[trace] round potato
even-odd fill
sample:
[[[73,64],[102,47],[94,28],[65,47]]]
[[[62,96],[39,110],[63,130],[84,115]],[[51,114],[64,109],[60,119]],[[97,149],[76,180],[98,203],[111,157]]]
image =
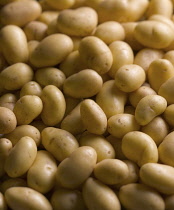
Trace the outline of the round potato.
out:
[[[40,97],[42,93],[42,89],[40,85],[36,82],[35,81],[31,81],[27,83],[21,88],[20,93],[20,98],[26,95],[35,95],[39,97]]]

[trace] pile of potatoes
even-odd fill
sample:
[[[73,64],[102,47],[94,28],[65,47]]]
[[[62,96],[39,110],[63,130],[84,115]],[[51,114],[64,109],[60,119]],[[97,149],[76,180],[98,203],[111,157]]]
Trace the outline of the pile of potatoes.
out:
[[[174,13],[174,0],[46,0],[0,0],[0,210],[130,210],[174,210]]]

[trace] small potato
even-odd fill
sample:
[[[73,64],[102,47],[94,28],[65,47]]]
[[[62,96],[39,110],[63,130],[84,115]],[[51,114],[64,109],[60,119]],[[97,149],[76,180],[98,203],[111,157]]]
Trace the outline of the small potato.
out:
[[[107,126],[107,118],[105,114],[98,104],[94,101],[90,99],[85,99],[87,100],[82,101],[80,105],[80,112],[82,121],[88,132],[96,134],[101,135],[106,132]]]
[[[151,163],[156,163],[158,160],[158,152],[157,147],[155,143],[152,138],[148,135],[142,132],[138,131],[133,131],[128,133],[123,137],[122,142],[122,150],[124,154],[128,159],[133,161],[139,165],[140,167],[146,163],[153,162]]]
[[[16,101],[17,103],[17,99],[16,95],[15,95],[11,93],[7,93],[3,95],[0,97],[0,105],[1,107],[5,107],[13,111]]]
[[[158,116],[159,117],[155,117],[151,122],[146,125],[141,127],[141,130],[142,132],[147,134],[153,139],[157,146],[159,146],[159,145],[164,139],[167,135],[169,131],[169,127],[165,120],[162,117]]]
[[[157,95],[157,93],[151,88],[147,86],[143,86],[145,85],[142,86],[136,90],[130,93],[129,96],[129,100],[132,106],[136,108],[136,107],[141,99],[148,95]]]
[[[174,33],[173,28],[172,28],[166,24],[163,23],[158,21],[149,20],[145,20],[138,23],[138,24],[135,28],[134,33],[136,40],[146,47],[158,49],[162,49],[167,47],[170,45],[174,38]]]
[[[161,50],[154,49],[150,48],[145,48],[141,50],[136,54],[134,61],[134,64],[136,64],[142,67],[145,71],[146,73],[149,67],[152,62],[158,59],[162,59],[162,58],[164,54],[165,53]]]
[[[80,57],[84,63],[85,65],[86,63],[87,68],[92,69],[96,71],[100,74],[104,74],[108,72],[112,65],[113,61],[113,57],[111,52],[108,46],[100,39],[94,36],[89,36],[84,38],[83,38],[80,43],[79,49]]]
[[[49,25],[49,23],[55,19],[57,20],[57,18],[59,14],[59,12],[57,11],[53,11],[49,10],[51,11],[46,10],[48,11],[43,11],[37,20],[46,24]]]
[[[57,10],[62,10],[67,9],[73,6],[75,2],[75,0],[46,0],[46,1],[48,4],[49,5],[53,8]]]
[[[7,62],[11,65],[19,62],[23,62],[23,63],[27,62],[29,57],[29,53],[27,43],[27,39],[25,34],[21,28],[17,26],[13,25],[7,25],[0,30],[0,37],[1,41],[0,46],[2,50],[2,52]]]
[[[31,125],[20,125],[22,126],[17,126],[13,131],[5,135],[4,137],[8,139],[12,142],[13,146],[17,144],[17,143],[22,137],[27,136],[31,137],[35,142],[37,146],[40,144],[40,134],[39,130],[35,127]]]
[[[148,69],[147,74],[148,80],[152,88],[153,88],[157,93],[162,84],[163,84],[169,79],[173,77],[174,77],[174,67],[171,62],[165,59],[155,59],[150,65]]]
[[[41,115],[42,120],[44,123],[45,124],[49,126],[53,126],[57,124],[62,120],[65,113],[66,106],[65,99],[63,94],[56,86],[52,85],[49,85],[45,87],[42,92],[41,98],[43,102],[43,109]]]
[[[16,116],[18,126],[19,125],[26,125],[30,123],[42,112],[43,106],[42,100],[38,96],[34,95],[26,95],[22,97],[16,102],[14,109],[14,113]]]
[[[45,196],[38,192],[30,188],[26,187],[12,187],[5,192],[5,198],[9,207],[15,210],[23,209],[28,210],[40,209],[45,210],[52,210],[52,207],[50,203]]]
[[[0,107],[0,133],[3,134],[7,134],[11,132],[15,129],[17,124],[17,120],[15,114],[9,109],[5,107]]]
[[[98,18],[97,14],[95,10],[89,7],[80,7],[76,9],[70,9],[61,11],[59,14],[57,21],[57,27],[59,32],[66,34],[70,36],[78,36],[82,37],[91,35],[93,31],[96,27],[98,22]]]
[[[109,210],[121,210],[120,202],[119,201],[117,196],[113,190],[106,185],[99,181],[91,177],[87,179],[83,186],[82,191],[83,197],[86,205],[88,209],[92,210],[96,209]]]
[[[166,99],[166,100],[168,104],[169,105],[174,103],[174,96],[173,98],[174,90],[174,77],[171,77],[173,78],[169,78],[166,82],[163,83],[159,89],[158,94]]]
[[[77,98],[86,98],[91,97],[95,95],[99,92],[102,87],[103,83],[103,81],[101,77],[96,71],[90,69],[87,69],[83,70],[78,73],[74,74],[66,79],[63,85],[63,89],[64,93],[72,97]]]
[[[159,158],[161,162],[167,165],[174,167],[174,138],[173,140],[174,135],[174,131],[173,131],[167,135],[163,140],[159,146],[158,148]]]
[[[115,79],[115,75],[119,68],[123,66],[124,65],[133,64],[134,56],[133,50],[131,48],[126,42],[120,41],[115,41],[109,45],[109,47],[113,56],[113,63],[108,73],[111,77]]]
[[[169,50],[171,51],[166,52],[163,57],[163,59],[165,59],[169,60],[172,64],[174,67],[174,50]]]
[[[54,191],[51,197],[50,201],[53,208],[53,209],[58,210],[86,210],[86,207],[83,200],[81,192],[76,190],[72,190],[61,188],[57,189],[59,190]]]
[[[27,83],[21,88],[20,93],[20,98],[26,95],[35,95],[39,97],[40,97],[42,93],[42,89],[40,85],[36,82],[35,81],[31,81]]]
[[[60,70],[56,68],[50,67],[46,68],[44,68],[38,69],[35,73],[35,80],[42,86],[53,85],[59,88],[61,88],[66,78],[64,73]]]
[[[9,66],[0,73],[0,78],[2,82],[3,87],[8,90],[17,90],[22,88],[25,84],[33,79],[33,71],[30,66],[24,63],[17,63],[10,66]]]
[[[126,164],[122,161],[118,159],[106,159],[96,164],[96,165],[94,169],[94,176],[103,183],[108,185],[112,185],[117,184],[121,182],[128,177],[129,170]]]
[[[145,71],[139,66],[135,64],[131,64],[129,65],[125,65],[118,69],[118,70],[115,75],[115,84],[121,91],[126,92],[131,92],[136,90],[144,83],[146,78]]]
[[[0,192],[0,209],[3,210],[7,210],[7,203],[6,203],[4,195]]]
[[[31,54],[30,57],[30,63],[34,66],[38,68],[53,66],[57,65],[58,64],[63,61],[68,54],[73,50],[73,43],[71,39],[71,38],[64,34],[52,34],[43,39]]]
[[[132,184],[125,185],[120,188],[119,194],[119,198],[122,205],[127,209],[132,209],[137,210],[141,209],[152,210],[164,210],[165,208],[164,200],[163,199],[161,195],[155,190],[154,189],[143,184],[135,183],[130,183]]]
[[[29,22],[26,26],[25,24],[24,31],[25,33],[28,41],[33,40],[41,41],[42,39],[46,37],[47,34],[46,34],[48,26],[44,23],[37,21],[33,21]]]
[[[79,140],[80,147],[81,146],[89,146],[93,148],[94,148],[97,153],[97,162],[99,162],[105,159],[114,159],[115,157],[115,151],[113,147],[109,141],[102,136],[89,133],[82,135]]]
[[[165,210],[173,210],[174,206],[174,195],[170,195],[166,196],[164,200],[165,202]]]
[[[56,161],[52,155],[48,152],[43,150],[39,150],[37,153],[36,158],[29,170],[28,169],[27,176],[27,182],[28,186],[37,191],[44,194],[48,192],[53,188],[55,181],[55,177],[57,169],[57,166]]]
[[[79,145],[75,137],[70,133],[64,130],[52,127],[48,127],[44,129],[43,130],[41,133],[42,139],[42,143],[46,150],[50,152],[58,161],[61,161],[68,157],[69,155],[79,147]]]
[[[120,41],[124,40],[125,36],[125,32],[123,27],[119,22],[113,21],[108,21],[98,25],[93,34],[95,36],[101,39],[102,40],[107,44],[111,44],[112,42],[120,40]]]
[[[174,104],[170,104],[172,105],[169,105],[166,109],[163,114],[163,116],[165,120],[169,125],[173,127],[174,125]]]
[[[162,164],[156,163],[145,163],[140,169],[140,177],[143,183],[155,189],[161,193],[169,195],[174,194],[174,168],[170,166]]]
[[[0,11],[0,22],[4,25],[16,25],[20,27],[22,27],[28,23],[32,21],[37,19],[40,16],[41,12],[41,8],[40,4],[36,1],[32,0],[28,1],[16,1],[8,4],[3,7]]]
[[[167,102],[164,97],[162,97],[158,95],[148,95],[141,99],[137,105],[135,112],[135,118],[140,125],[147,125],[149,123],[156,117],[164,112],[167,106]]]
[[[102,109],[108,118],[114,115],[119,114],[124,112],[124,107],[126,103],[127,99],[127,94],[118,89],[115,85],[115,81],[113,80],[109,80],[103,84],[103,86],[99,92],[96,97],[96,102]]]
[[[70,189],[75,189],[79,187],[91,174],[93,170],[97,160],[97,154],[95,150],[91,147],[87,146],[82,146],[84,147],[80,147],[73,152],[70,156],[62,161],[59,165],[57,169],[56,178],[57,183],[61,186]]]
[[[110,134],[115,137],[119,138],[123,138],[123,136],[127,133],[131,131],[136,131],[140,129],[140,125],[137,122],[134,116],[135,115],[128,114],[122,113],[124,114],[120,114],[114,115],[108,119],[108,127],[107,129]]]
[[[9,176],[13,178],[22,176],[23,175],[26,173],[33,163],[36,157],[37,151],[37,147],[35,142],[31,137],[25,136],[24,138],[23,136],[13,148],[10,152],[6,160],[5,165],[5,170],[8,175]]]

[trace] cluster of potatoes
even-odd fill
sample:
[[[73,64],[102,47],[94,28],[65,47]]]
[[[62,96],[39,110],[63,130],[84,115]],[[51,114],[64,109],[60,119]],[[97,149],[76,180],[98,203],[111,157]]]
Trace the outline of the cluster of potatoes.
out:
[[[174,210],[174,14],[174,1],[169,0],[46,0],[0,0],[0,210],[119,210],[123,209],[136,210]]]

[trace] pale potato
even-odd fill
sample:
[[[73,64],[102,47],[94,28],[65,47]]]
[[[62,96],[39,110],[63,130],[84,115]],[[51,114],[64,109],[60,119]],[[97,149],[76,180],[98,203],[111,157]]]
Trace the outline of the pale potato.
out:
[[[32,81],[28,82],[21,88],[20,93],[20,98],[26,95],[35,95],[39,97],[40,97],[42,93],[42,89],[40,85],[36,82],[35,81]]]

